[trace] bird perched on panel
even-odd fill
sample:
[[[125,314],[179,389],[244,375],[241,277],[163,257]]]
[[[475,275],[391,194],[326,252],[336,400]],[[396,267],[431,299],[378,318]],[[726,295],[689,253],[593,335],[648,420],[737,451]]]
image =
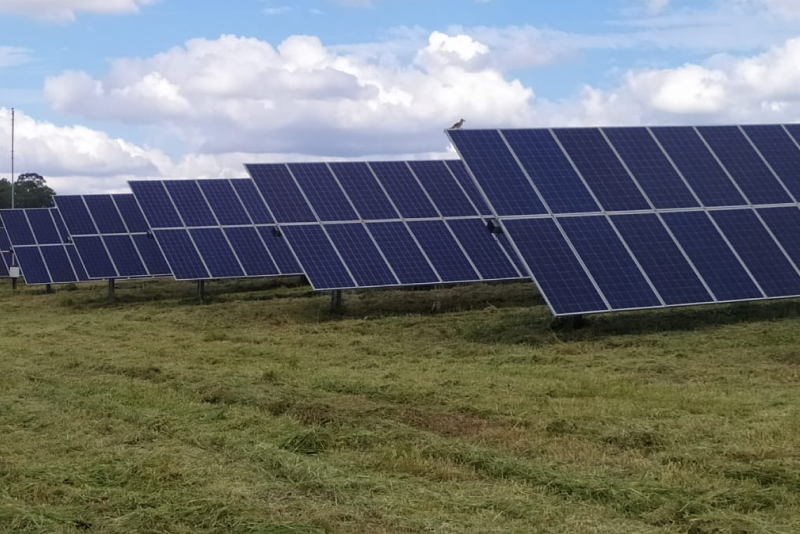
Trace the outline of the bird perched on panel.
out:
[[[461,129],[461,128],[465,122],[465,121],[463,118],[458,121],[458,122],[453,125],[452,125],[450,129]]]

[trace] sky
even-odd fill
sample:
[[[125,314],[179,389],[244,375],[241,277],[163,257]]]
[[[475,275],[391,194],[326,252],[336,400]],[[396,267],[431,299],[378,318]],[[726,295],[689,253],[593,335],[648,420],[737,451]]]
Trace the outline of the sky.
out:
[[[243,163],[353,159],[419,159],[456,157],[442,130],[464,117],[466,128],[800,122],[800,0],[227,0],[0,0],[0,177],[10,176],[11,108],[16,110],[16,172],[39,172],[59,194],[126,191],[128,179],[228,177],[245,176]]]

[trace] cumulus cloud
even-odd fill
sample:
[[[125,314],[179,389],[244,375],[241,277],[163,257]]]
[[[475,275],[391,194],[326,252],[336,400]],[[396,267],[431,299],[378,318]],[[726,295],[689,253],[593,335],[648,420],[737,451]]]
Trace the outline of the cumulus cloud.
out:
[[[261,40],[227,35],[214,40],[197,39],[150,58],[116,60],[107,75],[97,79],[84,72],[69,72],[47,79],[44,92],[52,108],[94,119],[169,125],[181,133],[191,149],[204,152],[291,152],[302,146],[309,153],[348,156],[398,152],[427,151],[442,144],[441,129],[467,114],[472,124],[495,123],[518,125],[528,123],[533,92],[517,80],[508,79],[485,60],[489,48],[468,36],[433,33],[411,63],[387,63],[327,48],[316,36],[292,36],[275,47]]]
[[[68,22],[74,20],[79,12],[94,13],[108,15],[135,13],[143,6],[152,3],[156,0],[0,0],[0,13],[8,13],[61,22]]]

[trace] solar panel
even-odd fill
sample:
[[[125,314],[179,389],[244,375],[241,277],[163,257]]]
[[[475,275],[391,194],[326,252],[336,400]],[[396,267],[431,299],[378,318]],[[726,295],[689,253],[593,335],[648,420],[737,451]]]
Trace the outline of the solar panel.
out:
[[[111,195],[59,195],[55,197],[56,204],[62,216],[71,240],[82,260],[90,279],[108,279],[170,276],[171,272],[167,263],[152,235],[132,194]]]
[[[73,245],[67,241],[68,237],[59,211],[54,208],[0,210],[0,215],[15,258],[19,266],[26,283],[30,285],[70,283],[89,280],[87,274]]]
[[[135,199],[174,277],[179,280],[195,280],[293,275],[302,273],[252,182],[247,179],[204,179],[195,180],[131,181],[130,185]]]
[[[246,165],[247,169],[313,287],[318,290],[473,282],[518,279],[523,276],[497,237],[488,232],[483,212],[488,210],[462,164],[440,161],[394,162],[303,163]]]
[[[800,192],[800,127],[772,125],[760,126],[542,129],[514,130],[448,130],[448,134],[507,238],[555,315],[564,315],[800,296],[800,204],[796,203]]]
[[[0,259],[3,259],[0,263],[0,278],[5,278],[9,276],[9,269],[13,264],[13,256],[11,250],[11,245],[8,237],[4,229],[0,231]]]

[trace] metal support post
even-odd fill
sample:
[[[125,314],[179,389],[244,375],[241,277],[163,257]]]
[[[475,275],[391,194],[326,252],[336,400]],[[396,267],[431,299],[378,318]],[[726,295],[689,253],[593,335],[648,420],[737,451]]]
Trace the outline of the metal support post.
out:
[[[331,292],[331,312],[336,313],[340,313],[342,310],[342,290],[335,290]]]

